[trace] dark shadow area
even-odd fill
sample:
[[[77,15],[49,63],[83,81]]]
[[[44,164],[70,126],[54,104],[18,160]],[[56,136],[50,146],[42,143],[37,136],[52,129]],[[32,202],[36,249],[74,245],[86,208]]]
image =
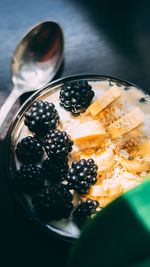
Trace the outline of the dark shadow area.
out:
[[[80,3],[89,14],[89,16],[97,28],[103,32],[112,43],[118,49],[128,57],[133,56],[131,57],[137,56],[139,52],[138,49],[138,42],[140,42],[140,37],[147,37],[147,41],[150,46],[150,17],[149,13],[150,7],[150,1],[146,0],[141,1],[131,0],[133,1],[128,0],[124,1],[116,0],[104,0],[106,1],[98,0],[93,1],[89,0],[80,0]],[[149,53],[149,51],[146,52]]]
[[[72,0],[72,1],[81,14],[83,12],[85,19],[86,17],[85,32],[83,27],[77,36],[75,37],[77,41],[82,40],[82,35],[84,35],[86,41],[84,46],[86,54],[86,47],[89,51],[91,58],[90,62],[91,68],[89,67],[91,73],[95,69],[101,74],[107,74],[116,77],[128,80],[140,86],[148,92],[150,92],[150,48],[150,17],[149,13],[150,7],[150,1],[146,0],[133,1],[105,0],[106,1],[98,0],[82,0],[78,1]],[[88,69],[89,64],[87,64],[84,69]],[[88,28],[89,23],[93,27]],[[97,34],[97,40],[94,39]],[[91,32],[87,30],[89,28]],[[77,20],[76,23],[78,25]]]
[[[0,209],[1,213],[0,228],[1,235],[0,240],[0,258],[1,266],[6,267],[10,266],[13,267],[23,267],[32,266],[47,267],[60,266],[65,267],[65,262],[66,258],[70,245],[70,244],[54,237],[47,233],[43,231],[35,224],[31,220],[26,214],[22,207],[15,198],[10,185],[6,174],[6,170],[7,166],[5,166],[4,161],[4,157],[5,139],[2,143],[0,140],[0,185]],[[30,237],[30,243],[29,240],[29,235]],[[17,226],[17,231],[15,230]]]

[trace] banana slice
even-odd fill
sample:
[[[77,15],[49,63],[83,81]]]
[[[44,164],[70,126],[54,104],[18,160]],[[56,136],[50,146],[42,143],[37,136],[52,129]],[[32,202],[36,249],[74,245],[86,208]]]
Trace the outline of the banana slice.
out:
[[[134,180],[125,179],[121,179],[119,183],[114,184],[110,187],[108,191],[110,193],[107,195],[105,195],[105,192],[100,192],[99,190],[95,188],[93,191],[93,195],[90,195],[89,198],[91,198],[95,200],[99,201],[100,205],[100,207],[104,207],[114,200],[114,199],[118,197],[122,194],[126,192],[136,186],[140,183]],[[102,194],[98,196],[99,193],[103,193]],[[95,187],[94,185],[93,187]]]
[[[111,197],[109,196],[120,195],[122,193],[122,189],[121,184],[117,183],[113,183],[112,181],[106,180],[104,181],[106,182],[100,185],[96,185],[92,186],[90,190],[89,195],[95,197],[107,196]]]
[[[88,194],[89,194],[89,198],[99,201],[100,205],[100,207],[105,207],[107,205],[117,197],[121,195],[123,192],[121,185],[116,183],[111,183],[111,181],[108,181],[105,180],[106,184],[96,185],[92,186]],[[108,185],[107,183],[108,182]]]
[[[150,169],[150,162],[149,162],[144,159],[135,159],[131,160],[123,158],[119,158],[121,159],[119,161],[122,166],[126,168],[126,170],[130,171],[128,172],[136,173],[140,173],[144,171],[149,171]]]
[[[133,157],[144,157],[142,158],[149,160],[150,162],[150,140],[144,140],[139,144],[131,151],[130,155]]]
[[[100,172],[105,171],[109,169],[114,165],[115,161],[115,159],[113,151],[109,149],[107,149],[103,151],[98,153],[99,154],[93,154],[89,155],[83,154],[80,155],[80,159],[84,158],[85,159],[92,158],[94,160],[98,167],[98,172]]]
[[[73,127],[70,132],[70,134],[72,138],[75,142],[79,142],[90,141],[97,139],[102,139],[106,136],[106,132],[102,124],[97,120],[91,120],[93,121],[88,121],[81,124],[76,127]]]
[[[110,104],[114,101],[121,96],[121,92],[119,88],[115,85],[113,86],[107,91],[105,95],[100,98],[95,102],[89,106],[88,110],[94,118],[97,115]]]
[[[144,171],[149,171],[150,169],[150,140],[143,140],[140,144],[136,145],[132,151],[130,153],[130,159],[126,158],[126,159],[121,157],[119,160],[120,164],[124,167],[129,171],[133,172],[134,173],[140,173]]]
[[[132,111],[123,116],[122,118],[111,124],[108,128],[108,130],[112,138],[114,139],[120,136],[121,136],[126,133],[137,127],[144,122],[144,115],[140,109],[139,107],[135,107]]]
[[[141,126],[143,125],[139,125],[139,126],[133,129],[129,132],[128,132],[121,136],[118,137],[120,138],[115,139],[115,144],[117,148],[127,147],[128,148],[126,149],[131,151],[133,148],[134,147],[139,143],[140,137],[142,131],[142,127]]]
[[[142,179],[140,182],[135,180],[125,179],[121,179],[121,185],[123,193],[124,193],[136,186],[140,184],[141,181],[142,183]]]

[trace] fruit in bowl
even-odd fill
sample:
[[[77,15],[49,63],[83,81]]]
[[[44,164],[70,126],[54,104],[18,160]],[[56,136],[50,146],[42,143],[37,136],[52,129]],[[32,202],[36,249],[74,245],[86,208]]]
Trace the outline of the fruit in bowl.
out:
[[[15,191],[21,195],[22,201],[30,210],[30,215],[37,218],[38,222],[44,223],[45,227],[62,236],[71,238],[75,238],[79,236],[80,230],[87,219],[91,218],[113,200],[128,190],[142,182],[150,171],[150,149],[148,149],[150,141],[149,132],[150,125],[149,108],[150,106],[149,97],[141,90],[129,83],[107,77],[89,76],[82,76],[58,81],[51,84],[33,95],[22,108],[10,128],[8,135],[7,146],[12,152],[8,158],[10,167],[8,171]]]

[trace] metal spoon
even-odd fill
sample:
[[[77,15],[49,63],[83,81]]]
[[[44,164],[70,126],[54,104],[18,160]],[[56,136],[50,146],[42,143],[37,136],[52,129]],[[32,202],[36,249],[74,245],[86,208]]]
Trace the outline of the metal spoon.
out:
[[[54,77],[58,70],[63,60],[64,42],[62,29],[60,27],[56,22],[50,21],[46,21],[37,25],[29,31],[25,37],[21,40],[16,49],[12,58],[12,80],[14,85],[13,89],[7,99],[3,105],[0,110],[0,128],[1,128],[8,114],[18,97],[27,91],[31,91],[36,90],[47,84]]]

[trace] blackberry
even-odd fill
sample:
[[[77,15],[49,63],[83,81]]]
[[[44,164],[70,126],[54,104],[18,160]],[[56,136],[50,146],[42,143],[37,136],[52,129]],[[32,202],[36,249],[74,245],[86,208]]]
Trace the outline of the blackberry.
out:
[[[46,186],[43,188],[33,196],[32,203],[35,209],[41,218],[47,221],[52,220],[60,220],[60,219],[69,217],[70,213],[73,208],[73,204],[72,203],[73,197],[71,193],[65,185],[59,184],[60,185],[49,187],[51,186]]]
[[[42,165],[46,178],[49,179],[50,183],[53,184],[57,183],[65,179],[67,174],[68,168],[69,168],[67,159],[58,159],[54,157],[50,158],[48,158],[44,161]]]
[[[35,138],[31,136],[28,136],[24,138],[17,144],[16,150],[16,154],[19,160],[25,163],[31,163],[38,162],[42,157],[44,153],[44,151],[42,146],[40,142]]]
[[[37,190],[38,190],[43,187],[44,183],[44,176],[42,168],[39,167],[33,164],[25,164],[27,165],[22,165],[20,169],[16,172],[15,180],[17,184],[22,190],[23,191],[27,193],[31,193]]]
[[[73,142],[69,137],[65,131],[56,130],[56,129],[54,130],[50,130],[47,134],[45,138],[44,144],[47,155],[50,157],[54,156],[58,158],[62,158],[67,156],[69,152],[71,152],[73,144]]]
[[[73,161],[72,164],[71,168],[70,168],[66,177],[66,179],[68,182],[68,186],[70,189],[74,189],[76,191],[81,194],[86,194],[88,191],[91,185],[95,184],[97,180],[97,170],[98,168],[93,159],[87,159],[89,160],[82,159],[79,161]]]
[[[46,101],[36,101],[32,106],[30,111],[25,114],[25,118],[24,122],[27,127],[28,127],[30,131],[34,133],[38,136],[44,137],[43,136],[51,129],[55,129],[59,122],[59,116],[54,104]]]
[[[94,91],[93,91],[91,86],[89,85],[87,81],[74,81],[76,82],[71,82],[64,85],[63,84],[61,91],[60,89],[60,94],[59,98],[60,100],[60,104],[66,109],[72,113],[72,115],[77,116],[82,112],[86,112],[85,111],[90,104],[94,96]]]
[[[91,199],[87,199],[86,202],[81,202],[73,213],[73,217],[77,224],[80,226],[85,222],[85,220],[90,218],[91,216],[92,215],[96,213],[96,210],[99,206],[99,202]]]

